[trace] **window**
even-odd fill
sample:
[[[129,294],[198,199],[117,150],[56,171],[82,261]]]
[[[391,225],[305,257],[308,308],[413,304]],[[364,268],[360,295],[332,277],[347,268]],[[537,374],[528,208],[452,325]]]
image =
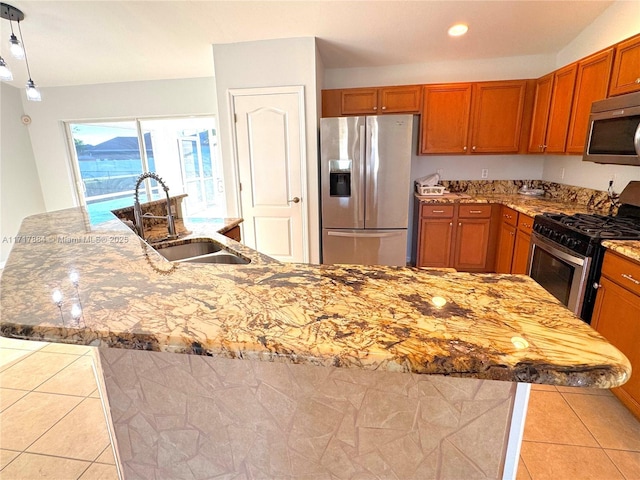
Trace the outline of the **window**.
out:
[[[198,117],[193,118],[139,119],[124,121],[105,121],[67,124],[73,144],[72,152],[80,197],[87,208],[92,225],[113,219],[111,210],[133,205],[136,179],[142,172],[153,171],[160,175],[169,187],[172,196],[184,193],[189,194],[183,202],[185,215],[193,219],[225,216],[224,189],[215,117]],[[160,198],[165,195],[154,180],[142,183],[139,190],[141,202]]]

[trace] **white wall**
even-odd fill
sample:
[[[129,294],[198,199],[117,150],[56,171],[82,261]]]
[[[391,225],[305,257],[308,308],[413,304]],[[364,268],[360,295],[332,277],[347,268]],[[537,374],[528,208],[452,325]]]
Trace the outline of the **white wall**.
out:
[[[136,82],[47,88],[42,89],[43,101],[26,103],[25,110],[33,119],[30,129],[32,145],[47,212],[79,205],[75,192],[69,154],[62,121],[129,118],[141,117],[213,114],[217,112],[214,77],[189,79]]]
[[[376,86],[477,81],[505,80],[531,78],[536,78],[547,72],[555,70],[555,57],[551,55],[531,56],[438,62],[380,67],[340,69],[327,69],[325,76],[325,89]]]
[[[543,180],[601,190],[607,190],[610,178],[614,179],[613,190],[619,194],[631,180],[640,180],[640,166],[603,165],[590,162],[583,162],[581,156],[572,156],[550,155],[544,157]]]
[[[640,0],[618,0],[600,15],[591,25],[586,28],[568,45],[557,54],[556,63],[554,70],[619,42],[640,33]]]
[[[4,264],[12,245],[11,237],[17,235],[22,219],[28,216],[46,211],[34,157],[29,137],[29,127],[22,124],[20,117],[24,114],[22,100],[22,91],[2,82],[0,86],[0,237],[0,269]]]
[[[229,186],[238,184],[234,169],[233,150],[228,93],[229,89],[304,85],[305,94],[307,173],[307,198],[306,205],[309,221],[309,243],[310,261],[316,264],[319,260],[319,220],[318,159],[318,112],[316,71],[317,67],[315,38],[309,37],[213,45],[218,101],[220,111],[219,115],[223,161],[225,172],[225,185]],[[238,199],[233,188],[227,188],[227,208],[230,215],[239,215]]]

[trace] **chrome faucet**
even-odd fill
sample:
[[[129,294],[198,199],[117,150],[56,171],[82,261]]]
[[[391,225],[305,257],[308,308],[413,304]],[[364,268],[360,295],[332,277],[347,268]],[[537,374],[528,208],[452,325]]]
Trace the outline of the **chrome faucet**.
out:
[[[134,222],[138,234],[144,241],[144,231],[143,218],[162,218],[167,220],[168,224],[168,238],[173,239],[179,237],[176,233],[174,217],[171,211],[171,205],[169,195],[169,189],[160,176],[153,172],[145,172],[138,177],[135,185],[134,208]],[[155,180],[162,185],[166,195],[167,209],[167,216],[155,216],[148,213],[143,214],[139,199],[139,188],[141,184],[147,177]]]

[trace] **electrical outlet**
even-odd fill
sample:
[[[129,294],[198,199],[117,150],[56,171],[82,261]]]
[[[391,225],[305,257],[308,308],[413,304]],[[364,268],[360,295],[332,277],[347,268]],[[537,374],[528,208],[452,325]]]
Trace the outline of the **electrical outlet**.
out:
[[[485,168],[481,170],[481,178],[485,179],[488,178],[488,170],[489,169]]]

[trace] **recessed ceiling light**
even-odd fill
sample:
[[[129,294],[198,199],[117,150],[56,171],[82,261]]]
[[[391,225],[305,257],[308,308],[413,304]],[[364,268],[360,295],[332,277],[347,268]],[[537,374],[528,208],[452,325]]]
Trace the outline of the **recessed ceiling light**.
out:
[[[459,23],[461,24],[456,24],[449,28],[448,33],[451,36],[460,36],[465,34],[468,30],[468,26],[465,24]]]

